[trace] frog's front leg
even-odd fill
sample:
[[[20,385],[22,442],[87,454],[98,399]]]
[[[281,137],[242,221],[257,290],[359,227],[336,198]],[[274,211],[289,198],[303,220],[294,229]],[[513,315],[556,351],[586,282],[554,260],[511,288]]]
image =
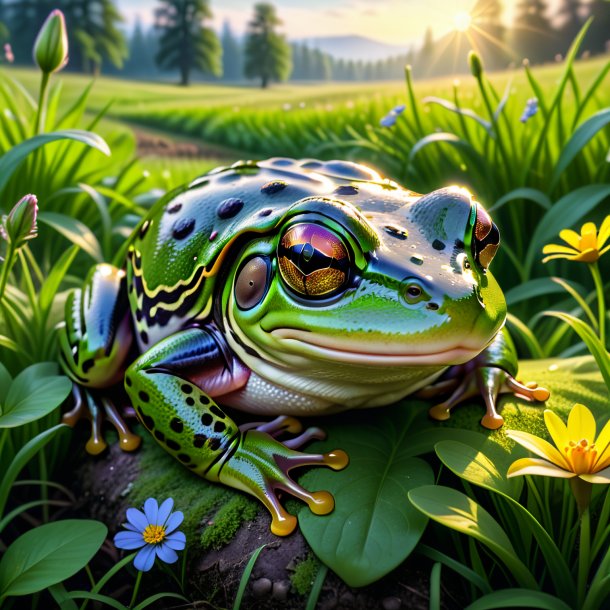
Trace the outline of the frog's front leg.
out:
[[[503,425],[504,419],[497,411],[497,398],[500,393],[510,393],[530,401],[545,402],[551,394],[547,389],[540,387],[534,382],[523,384],[515,378],[518,368],[517,358],[512,343],[508,340],[504,328],[496,336],[490,345],[473,360],[462,365],[452,367],[438,383],[423,390],[418,396],[427,398],[451,392],[448,398],[430,409],[430,417],[439,420],[449,419],[451,409],[468,398],[482,396],[486,406],[486,412],[481,421],[482,425],[489,429],[497,429]]]
[[[228,354],[223,338],[211,327],[186,329],[167,338],[154,346],[131,365],[125,376],[125,386],[140,420],[166,450],[198,475],[215,482],[220,482],[248,493],[258,498],[270,512],[272,518],[271,531],[278,535],[288,535],[296,527],[296,518],[286,512],[279,502],[275,492],[283,490],[306,502],[315,514],[326,514],[334,509],[334,500],[327,491],[309,492],[287,475],[292,468],[309,465],[325,465],[337,470],[347,465],[347,456],[341,451],[315,455],[298,452],[273,437],[281,431],[298,431],[293,419],[281,419],[256,429],[240,428],[219,408],[208,392],[219,394],[234,390],[240,385],[240,370],[233,371],[234,362]]]
[[[73,390],[74,408],[63,416],[64,423],[73,426],[81,419],[89,419],[91,426],[91,434],[86,446],[88,452],[95,455],[103,451],[107,446],[102,429],[104,421],[108,421],[114,425],[119,436],[121,449],[128,451],[136,450],[140,443],[140,437],[132,433],[118,410],[105,393],[113,386],[122,380],[129,352],[133,341],[124,271],[108,264],[99,264],[93,268],[86,278],[82,289],[71,292],[65,303],[65,323],[59,328],[60,362],[65,372],[74,382]]]

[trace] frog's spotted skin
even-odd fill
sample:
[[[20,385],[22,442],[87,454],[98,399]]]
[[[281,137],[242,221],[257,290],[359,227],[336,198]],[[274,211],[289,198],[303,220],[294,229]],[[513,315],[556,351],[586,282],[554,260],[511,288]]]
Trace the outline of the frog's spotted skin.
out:
[[[315,427],[282,444],[276,436],[299,432],[300,425],[287,415],[314,415],[388,404],[416,391],[446,399],[431,410],[431,416],[444,420],[458,401],[480,392],[488,410],[481,423],[493,429],[503,423],[494,406],[499,391],[511,391],[529,399],[545,399],[549,393],[535,385],[525,386],[515,380],[516,360],[502,330],[506,312],[503,296],[488,268],[499,243],[498,231],[485,211],[464,188],[450,187],[422,196],[404,189],[366,167],[348,162],[276,159],[218,169],[163,198],[143,220],[131,239],[124,271],[107,265],[98,266],[68,301],[61,349],[63,366],[78,386],[75,409],[66,416],[71,423],[84,414],[91,418],[93,433],[87,449],[95,454],[105,447],[101,429],[102,413],[118,428],[124,449],[133,449],[138,442],[107,398],[83,388],[102,389],[124,377],[125,388],[140,421],[165,449],[198,475],[236,487],[257,496],[272,513],[272,532],[286,535],[297,523],[279,504],[275,491],[284,490],[306,502],[319,515],[333,510],[333,498],[325,492],[307,492],[288,476],[289,469],[307,464],[343,468],[348,461],[341,450],[322,455],[299,453],[297,447],[322,433]],[[258,414],[279,416],[270,423],[238,426],[217,403]]]

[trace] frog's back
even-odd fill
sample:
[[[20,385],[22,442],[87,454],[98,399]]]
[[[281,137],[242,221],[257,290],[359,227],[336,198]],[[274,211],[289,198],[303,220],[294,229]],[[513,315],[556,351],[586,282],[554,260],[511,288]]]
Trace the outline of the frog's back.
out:
[[[130,304],[141,352],[186,324],[207,320],[211,314],[215,281],[234,244],[249,233],[265,233],[271,231],[297,201],[310,197],[324,197],[348,201],[365,214],[367,210],[391,212],[405,203],[405,198],[416,195],[381,177],[370,168],[344,161],[295,160],[284,158],[275,158],[259,162],[241,161],[229,167],[221,167],[196,180],[186,189],[159,207],[155,207],[141,225],[129,251],[127,265]]]

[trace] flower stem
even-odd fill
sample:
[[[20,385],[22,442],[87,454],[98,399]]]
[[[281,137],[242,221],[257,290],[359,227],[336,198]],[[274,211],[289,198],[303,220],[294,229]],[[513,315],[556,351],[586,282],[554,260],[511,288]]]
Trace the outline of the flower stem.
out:
[[[580,538],[578,564],[578,606],[582,608],[586,593],[587,580],[589,569],[590,539],[590,513],[588,508],[581,514],[580,523]]]
[[[128,607],[132,609],[134,605],[136,600],[139,589],[142,576],[142,572],[143,571],[139,570],[137,575],[131,600]]]
[[[2,299],[6,286],[10,272],[14,263],[15,251],[13,244],[9,242],[7,249],[6,256],[0,268],[0,300]]]
[[[47,93],[50,74],[43,71],[40,85],[38,105],[35,126],[35,135],[41,133],[46,117],[46,113]]]
[[[597,297],[599,330],[599,337],[604,349],[606,348],[605,325],[606,311],[605,304],[604,287],[597,261],[589,264],[589,268],[591,272],[595,285]]]

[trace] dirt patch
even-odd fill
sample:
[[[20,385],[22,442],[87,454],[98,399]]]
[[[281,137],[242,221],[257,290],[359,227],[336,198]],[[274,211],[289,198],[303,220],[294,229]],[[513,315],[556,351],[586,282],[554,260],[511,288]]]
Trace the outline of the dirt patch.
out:
[[[178,139],[156,132],[135,128],[134,133],[136,138],[137,152],[140,157],[167,157],[189,159],[207,159],[211,158],[216,159],[231,158],[235,155],[230,155],[226,150],[221,147],[213,146],[192,140],[182,139]]]

